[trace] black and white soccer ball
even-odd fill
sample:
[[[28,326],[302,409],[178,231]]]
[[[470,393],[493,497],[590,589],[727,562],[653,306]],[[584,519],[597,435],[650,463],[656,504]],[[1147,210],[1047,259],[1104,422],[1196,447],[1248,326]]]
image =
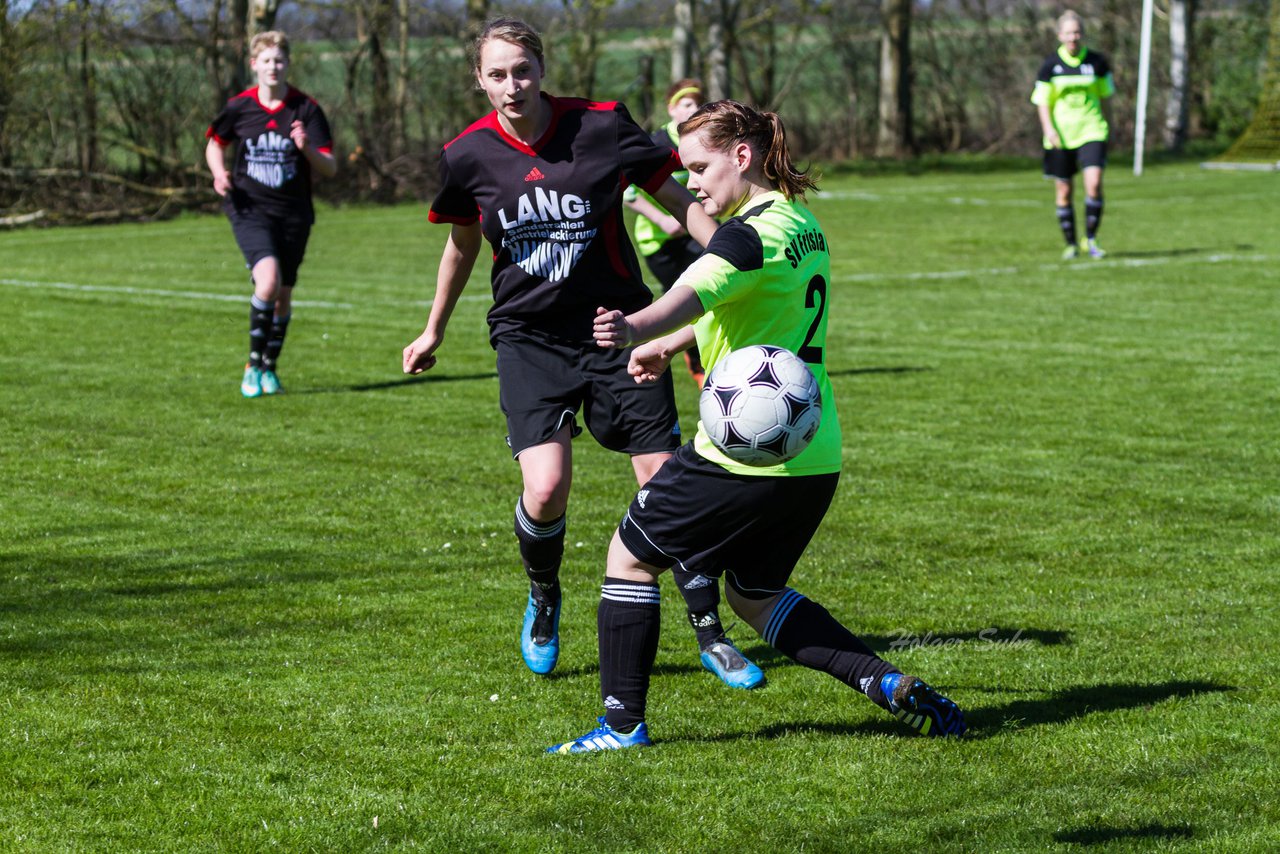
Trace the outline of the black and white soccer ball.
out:
[[[702,426],[715,446],[734,461],[753,466],[771,466],[793,459],[805,449],[816,434],[821,422],[821,395],[819,385],[807,365],[795,354],[784,348],[768,345],[753,345],[733,351],[717,363],[706,379],[699,404]]]

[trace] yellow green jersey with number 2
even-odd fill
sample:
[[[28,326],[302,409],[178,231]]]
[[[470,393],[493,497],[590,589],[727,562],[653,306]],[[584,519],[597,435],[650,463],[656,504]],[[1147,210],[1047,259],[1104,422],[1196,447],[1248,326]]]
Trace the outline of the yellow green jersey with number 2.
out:
[[[698,454],[734,473],[761,476],[796,476],[839,472],[841,465],[841,430],[825,361],[830,289],[830,246],[819,222],[807,208],[776,191],[755,196],[719,227],[702,256],[687,269],[673,287],[688,286],[696,292],[706,313],[693,325],[703,362],[709,373],[729,352],[758,343],[785,347],[800,356],[812,371],[821,390],[822,423],[809,446],[793,460],[775,466],[755,467],[734,462],[716,448],[700,425],[694,441]]]

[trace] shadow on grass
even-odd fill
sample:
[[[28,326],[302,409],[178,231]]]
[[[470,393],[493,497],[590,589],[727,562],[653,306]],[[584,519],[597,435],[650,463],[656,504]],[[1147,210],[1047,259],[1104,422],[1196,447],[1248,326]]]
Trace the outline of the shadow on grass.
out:
[[[909,366],[885,366],[881,367],[853,368],[837,370],[829,370],[827,375],[832,376],[874,375],[881,374],[903,374],[935,371],[933,367]]]
[[[1194,835],[1193,827],[1183,825],[1168,825],[1156,822],[1132,827],[1093,826],[1057,832],[1052,836],[1056,842],[1084,845],[1100,845],[1123,840],[1191,839]]]
[[[967,708],[965,712],[969,730],[964,740],[984,739],[1002,732],[1026,729],[1033,726],[1061,724],[1090,714],[1124,709],[1149,707],[1166,700],[1236,690],[1233,686],[1201,681],[1173,681],[1149,685],[1117,683],[1075,687],[1055,692],[1049,698],[1033,700],[1017,700],[1002,706]],[[887,716],[853,723],[837,723],[800,720],[774,723],[750,732],[729,732],[712,736],[674,737],[663,741],[716,742],[756,738],[771,739],[814,733],[839,736],[864,736],[875,735],[902,737],[909,731]],[[939,688],[945,691],[948,686],[940,684]]]
[[[342,386],[329,386],[289,390],[290,394],[304,395],[311,394],[327,394],[376,391],[423,384],[462,382],[497,379],[496,371],[483,373],[451,375],[430,373],[373,383],[365,383]]]

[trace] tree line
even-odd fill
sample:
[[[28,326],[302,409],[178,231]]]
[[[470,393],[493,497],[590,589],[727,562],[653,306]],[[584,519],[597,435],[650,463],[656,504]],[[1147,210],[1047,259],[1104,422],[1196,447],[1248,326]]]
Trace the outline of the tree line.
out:
[[[319,188],[331,201],[392,201],[430,196],[438,148],[487,109],[468,72],[467,47],[484,20],[497,13],[521,16],[542,29],[548,46],[547,91],[626,102],[636,117],[651,126],[665,120],[660,95],[673,78],[702,77],[712,97],[733,97],[783,114],[798,152],[826,162],[958,152],[1029,156],[1038,153],[1039,130],[1028,98],[1038,62],[1056,47],[1054,20],[1065,5],[1035,0],[550,0],[500,5],[484,0],[0,0],[0,223],[157,217],[215,203],[200,153],[207,123],[227,97],[252,85],[245,54],[253,32],[284,28],[295,42],[291,81],[323,103],[334,125],[342,166],[337,179]],[[1148,127],[1161,129],[1150,145],[1177,152],[1191,145],[1223,148],[1246,127],[1262,86],[1267,45],[1268,0],[1159,0]],[[1116,147],[1132,142],[1140,4],[1123,0],[1081,0],[1070,5],[1086,19],[1086,42],[1112,57],[1119,91],[1111,108]]]

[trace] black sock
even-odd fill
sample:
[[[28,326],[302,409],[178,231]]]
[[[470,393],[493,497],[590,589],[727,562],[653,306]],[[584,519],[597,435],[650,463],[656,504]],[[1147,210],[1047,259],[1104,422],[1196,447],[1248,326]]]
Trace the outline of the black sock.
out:
[[[880,681],[885,674],[900,671],[881,658],[819,605],[788,587],[776,604],[763,633],[764,640],[800,664],[829,674],[863,693],[876,704],[887,709],[888,703],[880,688]]]
[[[531,583],[531,591],[536,600],[553,603],[559,602],[561,592],[558,577],[564,550],[566,519],[564,514],[551,521],[543,522],[535,520],[528,514],[521,497],[516,504],[514,530],[518,540],[523,565]]]
[[[1071,246],[1075,246],[1077,242],[1075,215],[1073,206],[1070,205],[1066,206],[1061,206],[1056,208],[1058,221],[1067,245]]]
[[[1085,205],[1085,214],[1087,239],[1091,240],[1095,239],[1099,227],[1103,212],[1103,199],[1099,197],[1095,199],[1091,198],[1086,198]]]
[[[274,302],[261,301],[256,295],[251,297],[250,320],[250,343],[249,366],[261,368],[265,355],[274,313]]]
[[[656,656],[660,632],[660,599],[658,585],[605,577],[598,614],[598,632],[601,690],[606,712],[606,721],[613,729],[626,732],[645,719],[645,709],[650,676]]]
[[[672,574],[686,603],[688,618],[695,631],[700,649],[704,649],[709,645],[721,639],[725,633],[718,612],[718,607],[720,600],[719,584],[717,580],[698,573],[675,567]]]
[[[291,315],[286,315],[282,317],[278,316],[274,317],[269,333],[265,351],[263,355],[263,368],[274,371],[286,336]]]

